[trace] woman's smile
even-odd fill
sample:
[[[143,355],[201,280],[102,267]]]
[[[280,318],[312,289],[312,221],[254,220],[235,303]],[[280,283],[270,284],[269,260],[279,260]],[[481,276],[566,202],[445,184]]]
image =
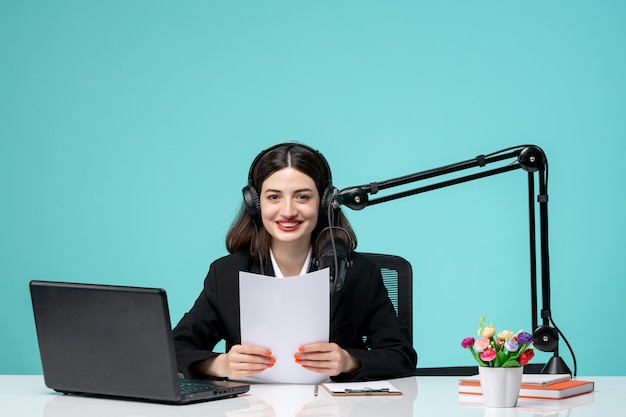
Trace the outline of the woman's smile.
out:
[[[297,229],[301,223],[300,221],[290,220],[279,220],[277,222],[279,229],[280,229],[287,232],[292,231]]]

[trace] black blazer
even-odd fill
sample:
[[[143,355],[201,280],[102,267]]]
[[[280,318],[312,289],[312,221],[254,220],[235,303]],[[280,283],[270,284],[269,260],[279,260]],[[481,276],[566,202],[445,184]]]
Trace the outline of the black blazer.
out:
[[[366,257],[354,252],[352,256],[353,263],[347,272],[343,288],[332,296],[331,305],[330,341],[336,343],[361,361],[361,369],[350,375],[340,375],[332,379],[340,380],[359,380],[392,378],[412,375],[416,369],[417,355],[410,342],[405,328],[400,324],[383,282],[380,269]],[[204,283],[204,288],[190,311],[184,315],[173,331],[179,370],[187,377],[194,377],[192,366],[196,363],[219,354],[211,351],[219,341],[225,340],[228,350],[233,344],[241,344],[239,300],[239,270],[260,274],[260,265],[252,260],[247,251],[240,251],[219,259],[212,263]],[[265,268],[266,275],[275,275],[270,261]]]

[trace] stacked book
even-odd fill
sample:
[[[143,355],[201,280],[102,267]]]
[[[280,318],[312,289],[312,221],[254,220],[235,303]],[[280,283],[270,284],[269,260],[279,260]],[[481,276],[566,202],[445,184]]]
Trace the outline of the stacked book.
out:
[[[518,407],[554,409],[564,409],[593,402],[594,382],[580,379],[572,379],[569,374],[523,374],[518,403]],[[459,399],[460,404],[479,405],[483,402],[479,374],[468,377],[461,378],[458,385]]]

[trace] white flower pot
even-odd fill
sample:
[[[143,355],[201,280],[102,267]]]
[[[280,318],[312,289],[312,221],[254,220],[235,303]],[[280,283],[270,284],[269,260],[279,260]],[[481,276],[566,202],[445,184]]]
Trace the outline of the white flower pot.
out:
[[[517,403],[522,381],[523,367],[501,368],[483,367],[479,365],[479,371],[481,387],[483,395],[484,403],[486,407],[515,407]]]

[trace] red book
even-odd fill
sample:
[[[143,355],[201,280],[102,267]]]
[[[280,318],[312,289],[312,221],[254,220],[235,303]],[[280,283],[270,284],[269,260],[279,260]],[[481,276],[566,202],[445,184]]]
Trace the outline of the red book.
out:
[[[594,391],[594,382],[590,381],[575,379],[570,379],[564,381],[552,383],[544,385],[522,383],[519,396],[521,398],[561,399],[570,397]],[[481,386],[479,381],[464,379],[459,382],[459,394],[482,394]]]

